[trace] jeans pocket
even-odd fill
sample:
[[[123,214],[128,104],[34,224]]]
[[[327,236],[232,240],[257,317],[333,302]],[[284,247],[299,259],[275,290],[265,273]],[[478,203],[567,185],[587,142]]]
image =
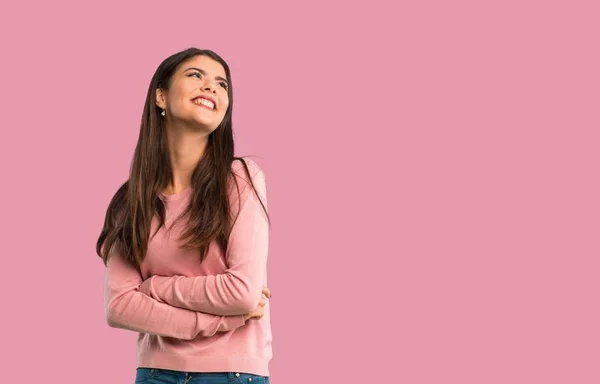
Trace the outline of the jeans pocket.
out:
[[[154,378],[158,376],[159,372],[157,369],[153,368],[140,367],[136,369],[136,373],[135,384],[143,383],[152,378]]]

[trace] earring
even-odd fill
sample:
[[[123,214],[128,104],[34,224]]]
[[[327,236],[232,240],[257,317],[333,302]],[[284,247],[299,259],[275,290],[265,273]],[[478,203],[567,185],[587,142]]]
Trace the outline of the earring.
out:
[[[164,116],[165,116],[166,113],[165,110],[162,110],[161,115]]]

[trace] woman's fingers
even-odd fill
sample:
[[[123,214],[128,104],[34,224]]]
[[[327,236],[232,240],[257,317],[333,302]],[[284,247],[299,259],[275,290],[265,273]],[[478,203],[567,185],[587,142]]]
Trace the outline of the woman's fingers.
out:
[[[262,292],[267,298],[271,298],[271,293],[269,289],[265,286],[264,288],[263,286]]]

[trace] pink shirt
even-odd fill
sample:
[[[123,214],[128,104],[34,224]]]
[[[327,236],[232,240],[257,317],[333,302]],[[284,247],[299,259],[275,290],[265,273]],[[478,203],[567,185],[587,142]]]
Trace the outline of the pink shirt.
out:
[[[198,251],[186,251],[177,247],[177,238],[185,220],[181,220],[168,232],[163,228],[150,240],[146,257],[141,266],[141,274],[116,253],[112,253],[105,272],[105,312],[109,326],[139,332],[137,344],[138,366],[192,372],[241,372],[269,376],[269,362],[272,357],[269,301],[265,307],[265,314],[260,320],[251,319],[244,323],[242,315],[251,312],[257,307],[262,294],[262,288],[267,285],[266,273],[269,238],[268,222],[261,205],[253,191],[240,161],[234,161],[232,168],[238,177],[241,196],[241,209],[235,185],[230,188],[232,214],[237,218],[233,225],[227,253],[223,254],[213,242],[206,259],[200,264]],[[166,225],[168,228],[190,200],[192,193],[191,187],[174,195],[160,195],[166,206]],[[254,160],[246,159],[255,186],[267,207],[265,176]],[[159,220],[155,216],[150,233],[155,232]]]

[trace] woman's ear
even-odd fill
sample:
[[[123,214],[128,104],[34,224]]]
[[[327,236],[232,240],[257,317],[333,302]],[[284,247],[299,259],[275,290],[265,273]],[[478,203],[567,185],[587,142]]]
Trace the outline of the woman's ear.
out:
[[[156,93],[156,105],[163,110],[166,109],[166,104],[164,90],[157,88]]]

